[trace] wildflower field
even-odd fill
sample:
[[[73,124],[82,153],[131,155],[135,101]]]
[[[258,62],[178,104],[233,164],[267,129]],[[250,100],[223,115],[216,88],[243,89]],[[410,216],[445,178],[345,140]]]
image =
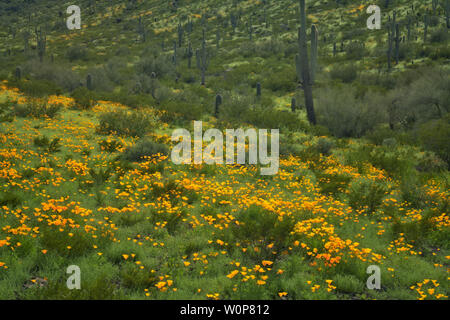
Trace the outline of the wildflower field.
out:
[[[23,49],[23,39],[1,30],[0,83],[0,299],[285,299],[366,299],[447,300],[450,292],[450,273],[449,102],[448,38],[422,45],[423,25],[418,23],[413,32],[417,39],[401,46],[401,59],[386,72],[385,51],[386,31],[367,38],[356,30],[365,30],[365,19],[357,18],[369,2],[357,0],[357,4],[309,4],[308,23],[316,23],[328,39],[319,45],[318,69],[314,90],[318,125],[309,123],[295,71],[294,56],[297,46],[298,1],[279,1],[271,7],[260,1],[240,1],[235,5],[212,1],[183,1],[176,11],[156,1],[99,1],[93,10],[86,1],[78,1],[87,8],[82,30],[65,31],[57,14],[44,16],[56,26],[49,28],[44,61],[37,59],[37,49]],[[192,130],[194,120],[202,120],[205,128],[280,128],[280,165],[277,175],[260,175],[260,165],[174,164],[170,157],[172,131],[181,127]],[[187,37],[200,49],[203,28],[203,43],[215,51],[208,69],[191,69]],[[71,291],[67,286],[67,267],[74,265],[81,269],[81,289]],[[11,24],[18,34],[40,22],[38,13],[32,16],[30,27],[23,26],[29,14],[25,8]],[[399,21],[407,21],[410,3],[415,3],[417,12],[432,8],[431,3],[399,1]],[[381,287],[372,291],[367,285],[369,266],[380,267]],[[348,40],[347,32],[354,32],[353,39],[366,39],[364,50]],[[431,39],[441,30],[440,23],[428,26]],[[221,27],[240,8],[240,25],[232,21]],[[179,20],[184,29],[184,38],[176,38]],[[345,78],[353,64],[356,68],[354,79]],[[46,1],[53,12],[65,6]],[[194,20],[194,29],[189,32],[184,22]],[[263,7],[272,24],[263,24]],[[332,53],[342,42],[343,51]],[[415,105],[414,120],[408,118]],[[34,9],[44,13],[44,4]],[[215,97],[220,91],[223,105]],[[201,72],[207,83],[200,84]]]

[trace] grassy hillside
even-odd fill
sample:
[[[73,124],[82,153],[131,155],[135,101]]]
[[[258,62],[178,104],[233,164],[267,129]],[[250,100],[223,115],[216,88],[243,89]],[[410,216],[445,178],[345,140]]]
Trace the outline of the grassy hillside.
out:
[[[317,56],[311,84],[317,124],[308,122],[301,72],[295,61],[299,52],[298,29],[300,22],[299,1],[84,1],[80,1],[82,29],[66,29],[67,7],[73,3],[47,0],[2,2],[0,6],[0,229],[0,299],[449,299],[449,229],[450,97],[448,1],[306,1],[309,58],[314,61],[311,25],[318,29]],[[260,176],[260,165],[175,165],[170,158],[172,132],[178,127],[193,131],[193,120],[203,121],[203,129],[251,128],[280,129],[280,169],[275,176]],[[378,4],[382,12],[382,29],[367,30],[367,5]],[[81,267],[81,290],[69,290],[66,285],[68,266]],[[381,289],[371,291],[365,286],[371,264],[381,268]],[[201,58],[203,45],[208,59],[202,80]]]

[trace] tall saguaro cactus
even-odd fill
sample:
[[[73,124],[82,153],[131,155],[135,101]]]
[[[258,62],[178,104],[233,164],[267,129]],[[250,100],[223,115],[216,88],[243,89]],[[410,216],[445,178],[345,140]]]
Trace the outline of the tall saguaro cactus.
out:
[[[22,72],[21,68],[20,67],[16,67],[15,73],[15,77],[17,80],[21,80]]]
[[[307,112],[307,117],[309,122],[314,125],[316,124],[316,118],[314,108],[314,104],[312,92],[312,83],[311,78],[310,65],[308,55],[307,41],[306,30],[306,9],[305,0],[299,0],[300,10],[300,23],[301,25],[299,29],[299,53],[296,57],[298,77],[301,82],[303,91],[304,91],[306,112]]]
[[[87,89],[92,91],[93,89],[93,79],[91,74],[88,74],[86,80],[86,85]]]
[[[315,80],[315,74],[317,69],[318,49],[318,30],[316,26],[312,24],[311,31],[311,49],[310,47],[311,53],[311,80],[313,84]]]
[[[184,30],[181,24],[181,22],[180,22],[177,29],[178,35],[178,46],[181,48],[182,47],[183,39]]]
[[[217,93],[215,103],[215,107],[214,116],[217,118],[219,114],[221,103],[222,105],[222,97],[219,93],[218,95]]]
[[[46,49],[46,37],[45,33],[43,33],[41,29],[38,30],[36,26],[35,30],[37,45],[38,53],[40,61],[41,62],[43,62],[43,59],[45,55]]]
[[[206,47],[205,31],[203,31],[203,35],[202,48],[196,50],[197,67],[200,69],[201,73],[201,85],[205,85],[205,76],[209,63],[209,56]]]
[[[391,68],[392,50],[393,38],[393,34],[391,29],[389,26],[388,31],[388,43],[387,58],[388,70],[389,72]]]
[[[191,43],[189,40],[187,51],[188,64],[188,68],[191,69],[191,60],[193,56],[193,52]]]
[[[446,16],[446,22],[447,28],[450,28],[450,0],[446,0],[445,4],[445,8],[444,8]]]
[[[399,63],[399,55],[400,39],[400,35],[399,26],[398,22],[395,26],[395,55],[396,65],[400,64]]]

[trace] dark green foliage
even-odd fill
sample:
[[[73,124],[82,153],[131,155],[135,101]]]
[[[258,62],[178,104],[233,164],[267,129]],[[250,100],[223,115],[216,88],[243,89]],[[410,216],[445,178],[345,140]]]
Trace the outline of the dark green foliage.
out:
[[[12,111],[13,107],[13,103],[8,101],[7,102],[1,103],[0,104],[0,123],[5,122],[11,122],[13,119],[13,113]]]
[[[85,87],[80,87],[73,91],[71,95],[72,97],[75,101],[75,107],[82,110],[86,110],[92,108],[95,104],[94,98],[93,95],[90,90]]]
[[[60,138],[55,137],[51,141],[47,136],[43,135],[45,136],[34,138],[33,142],[35,146],[39,147],[43,149],[50,154],[53,153],[59,152],[61,149]]]
[[[17,80],[21,80],[22,74],[22,69],[19,67],[18,66],[15,70],[15,77]]]
[[[123,158],[129,161],[135,162],[144,161],[149,158],[153,157],[159,154],[168,155],[169,151],[167,146],[155,142],[147,139],[144,139],[139,141],[133,146],[127,149],[123,154]]]
[[[314,107],[314,102],[312,94],[312,86],[314,77],[311,74],[311,68],[308,56],[307,44],[306,29],[306,9],[305,0],[299,0],[300,6],[300,22],[301,26],[298,33],[299,43],[299,53],[296,57],[296,62],[297,68],[298,78],[301,82],[304,93],[305,99],[305,105],[307,113],[308,120],[311,124],[316,125],[316,119]],[[312,52],[317,52],[316,48],[312,47]],[[318,41],[316,41],[311,44],[317,46]],[[317,34],[315,31],[314,33],[316,36]]]
[[[341,64],[336,66],[331,70],[330,75],[331,79],[336,80],[340,80],[345,83],[350,83],[356,80],[358,74],[357,67],[353,64]]]
[[[327,127],[334,136],[341,137],[360,137],[377,126],[379,124],[384,122],[386,118],[386,113],[382,104],[382,97],[376,96],[369,96],[362,98],[358,98],[355,90],[346,86],[341,88],[331,90],[329,89],[321,90],[318,96],[317,102],[318,118],[318,123]]]
[[[426,149],[434,152],[441,158],[449,164],[450,164],[450,113],[447,113],[445,117],[439,120],[434,120],[422,125],[419,131],[419,135],[422,146]]]
[[[24,104],[18,104],[14,105],[13,110],[13,115],[20,117],[28,117],[43,118],[47,117],[49,118],[53,118],[57,115],[61,108],[61,106],[57,105],[49,105],[45,102],[31,101]]]
[[[107,139],[109,140],[103,140],[100,142],[99,143],[100,149],[110,153],[116,152],[117,150],[123,146],[121,142],[117,140],[111,140]]]
[[[330,155],[331,154],[331,150],[335,147],[335,143],[331,140],[326,138],[319,138],[316,145],[317,149],[318,152],[326,156]]]
[[[219,114],[220,106],[222,103],[222,96],[218,94],[219,95],[216,95],[215,105],[215,109],[214,114],[216,118],[217,118]]]
[[[90,74],[88,74],[86,80],[86,86],[88,90],[93,90],[92,75]]]
[[[380,204],[386,193],[388,191],[385,185],[381,183],[367,179],[358,179],[350,184],[349,187],[348,198],[349,196],[349,203],[353,209],[358,210],[366,209],[369,213],[373,213]]]
[[[99,120],[99,124],[96,131],[101,134],[115,134],[136,137],[141,137],[152,130],[157,120],[143,111],[132,111],[119,110],[111,112],[107,112],[100,115]]]

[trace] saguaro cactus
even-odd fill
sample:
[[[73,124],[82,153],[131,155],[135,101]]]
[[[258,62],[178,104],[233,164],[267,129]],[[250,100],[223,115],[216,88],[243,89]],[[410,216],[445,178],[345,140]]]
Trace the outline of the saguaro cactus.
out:
[[[26,29],[23,33],[24,45],[24,53],[27,54],[29,50],[29,42],[30,34]]]
[[[304,92],[307,117],[309,122],[314,125],[316,124],[316,120],[314,108],[314,104],[312,92],[312,85],[308,53],[306,31],[306,11],[305,0],[299,0],[300,10],[300,23],[301,25],[298,32],[299,36],[299,53],[296,57],[298,77],[301,83],[301,86]]]
[[[37,43],[38,55],[41,63],[42,62],[45,55],[46,49],[46,37],[45,33],[43,33],[41,29],[38,30],[36,26],[35,31],[35,32]]]
[[[444,8],[446,16],[446,22],[447,28],[450,28],[450,0],[446,0],[445,4],[445,8]]]
[[[144,25],[142,21],[142,17],[140,15],[138,22],[138,34],[139,34],[141,38],[144,43],[146,42],[146,37],[147,33]]]
[[[220,42],[221,38],[220,29],[218,28],[216,32],[216,46],[218,50],[220,47]]]
[[[191,66],[191,61],[193,56],[193,52],[191,42],[189,42],[188,45],[187,53],[188,63],[188,67],[190,70]]]
[[[19,80],[21,79],[22,71],[20,67],[16,67],[15,72],[15,77],[18,81]]]
[[[151,75],[150,80],[151,94],[154,100],[155,99],[156,101],[156,97],[155,92],[158,85],[158,82],[157,77],[155,72],[152,72]]]
[[[174,52],[172,58],[172,60],[175,66],[177,65],[177,43],[178,42],[174,41],[173,46],[174,50],[173,48]]]
[[[88,90],[93,90],[93,88],[92,75],[90,74],[88,74],[86,80],[86,86]]]
[[[180,22],[178,25],[177,33],[178,31],[178,45],[181,49],[182,46],[183,38],[184,31],[182,26]]]
[[[205,76],[209,63],[209,55],[207,51],[206,46],[205,31],[203,31],[203,36],[202,47],[201,49],[197,49],[196,52],[197,66],[201,72],[201,84],[205,86]]]
[[[291,111],[294,112],[295,112],[296,108],[296,99],[294,98],[292,98],[291,103]]]
[[[218,95],[217,93],[215,103],[215,107],[214,116],[217,118],[219,114],[220,108],[221,103],[222,105],[222,97],[219,93]]]
[[[313,84],[315,80],[315,75],[317,67],[318,51],[318,30],[316,26],[312,24],[311,31],[311,49],[310,47],[311,53],[311,80]]]
[[[392,33],[391,28],[388,28],[388,45],[387,56],[388,72],[391,68],[391,64],[392,50],[393,37]]]
[[[399,62],[399,55],[400,39],[400,35],[399,26],[398,22],[395,26],[395,56],[397,66]]]

